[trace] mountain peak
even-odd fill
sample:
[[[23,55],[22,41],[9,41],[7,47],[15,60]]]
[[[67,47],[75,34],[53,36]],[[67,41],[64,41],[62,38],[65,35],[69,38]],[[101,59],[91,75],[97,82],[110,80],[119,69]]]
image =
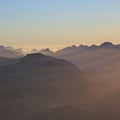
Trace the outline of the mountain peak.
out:
[[[72,71],[76,73],[81,71],[76,67],[76,66],[69,62],[65,60],[56,58],[41,54],[42,53],[37,53],[33,54],[29,54],[24,57],[18,61],[18,62],[13,65],[11,65],[11,70],[17,71],[16,72],[20,70],[21,71],[17,73],[24,74],[22,73],[27,74],[29,73],[29,75],[33,73],[35,74],[40,73],[40,74],[45,71],[47,72],[48,70],[49,72],[53,71],[53,72],[58,70],[60,72],[61,70],[64,74],[63,70],[64,71],[67,73],[71,72],[69,71],[73,72]]]
[[[45,55],[48,55],[53,56],[54,52],[52,51],[48,48],[44,49],[43,49],[39,52]]]
[[[41,62],[42,61],[43,62],[48,61],[54,58],[41,54],[43,53],[34,53],[32,54],[28,54],[20,60],[20,62],[24,62],[23,61],[27,63],[32,63],[37,64]]]
[[[113,46],[113,43],[109,42],[105,42],[103,43],[98,47],[109,47]]]
[[[41,57],[45,56],[41,53],[34,53],[32,54],[28,54],[24,57],[30,57],[28,58],[33,57]]]
[[[47,48],[45,49],[43,50],[45,51],[52,51],[48,48]]]
[[[62,62],[63,61],[65,60],[58,59],[50,56],[49,56],[39,53],[32,53],[34,54],[29,54],[22,58],[18,63],[18,64],[28,66],[39,67],[43,66],[47,66],[55,64],[59,63],[58,64]]]

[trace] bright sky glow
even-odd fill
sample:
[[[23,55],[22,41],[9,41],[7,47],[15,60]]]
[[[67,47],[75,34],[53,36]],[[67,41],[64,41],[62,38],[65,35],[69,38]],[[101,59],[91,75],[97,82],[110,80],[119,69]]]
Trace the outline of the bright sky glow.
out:
[[[110,41],[116,43],[120,43],[120,0],[0,0],[0,44],[7,46],[11,46],[25,48],[46,48],[48,47],[54,49],[58,49],[65,46],[75,44],[77,45],[82,44],[99,44],[103,42],[104,41]]]

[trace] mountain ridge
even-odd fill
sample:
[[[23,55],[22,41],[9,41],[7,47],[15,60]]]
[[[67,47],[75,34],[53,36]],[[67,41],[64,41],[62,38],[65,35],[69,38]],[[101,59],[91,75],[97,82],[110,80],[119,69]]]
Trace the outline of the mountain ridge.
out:
[[[72,103],[87,101],[87,94],[88,96],[90,91],[89,86],[90,84],[83,74],[76,66],[65,60],[60,59],[47,56],[40,53],[35,53],[37,54],[31,54],[27,55],[19,60],[19,61],[13,64],[3,67],[0,70],[0,89],[1,87],[0,96],[0,102],[2,105],[2,107],[0,107],[0,119],[9,119],[16,120],[16,116],[17,116],[17,120],[24,120],[29,119],[29,117],[35,116],[37,112],[38,116],[42,111],[48,110],[52,108],[52,106],[58,106],[62,104],[74,104]]]

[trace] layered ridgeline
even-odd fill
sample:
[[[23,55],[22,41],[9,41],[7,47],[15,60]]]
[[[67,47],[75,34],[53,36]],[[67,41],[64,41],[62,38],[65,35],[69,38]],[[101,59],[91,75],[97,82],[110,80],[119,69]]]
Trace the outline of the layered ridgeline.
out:
[[[49,118],[53,119],[51,114],[55,113],[57,120],[59,120],[60,116],[63,116],[67,118],[65,119],[70,119],[81,120],[79,119],[86,120],[112,120],[119,120],[120,118],[119,112],[120,110],[120,62],[120,45],[115,45],[109,42],[106,42],[98,46],[94,45],[90,46],[81,45],[77,47],[78,46],[73,46],[65,48],[56,52],[56,57],[61,58],[68,60],[72,63],[74,64],[82,70],[88,73],[88,79],[90,79],[94,81],[94,85],[99,89],[100,93],[95,95],[94,98],[96,98],[96,96],[100,96],[99,98],[92,106],[85,109],[85,112],[82,112],[83,117],[82,119],[79,115],[80,107],[69,107],[69,106],[54,110],[50,111],[47,112],[49,113],[44,113],[42,117],[47,119]],[[71,116],[66,116],[66,112],[64,111],[68,111],[68,114],[71,114]],[[90,111],[87,110],[89,109]]]
[[[3,120],[9,120],[7,119],[16,120],[31,120],[31,119],[35,120],[36,116],[38,116],[47,111],[63,107],[64,106],[70,106],[75,104],[77,105],[81,105],[86,104],[87,100],[87,95],[90,95],[90,85],[89,81],[84,78],[83,74],[77,67],[70,63],[64,60],[51,57],[43,55],[39,53],[35,54],[30,54],[24,57],[17,62],[13,64],[3,67],[1,67],[0,72],[0,119]]]
[[[114,44],[110,42],[105,42],[98,46],[96,45],[89,46],[87,45],[74,46],[76,45],[70,46],[69,46],[60,50],[56,51],[58,52],[53,52],[49,49],[38,50],[34,49],[31,52],[35,53],[36,52],[51,56],[53,56],[59,58],[65,59],[69,61],[78,67],[82,70],[87,71],[97,71],[101,69],[102,69],[102,70],[107,68],[108,65],[109,67],[109,61],[115,60],[113,61],[116,62],[114,61],[120,57],[119,51],[120,53],[120,44]]]
[[[64,60],[58,59],[51,57],[45,56],[41,54],[34,54],[28,55],[20,59],[16,59],[0,58],[0,64],[1,68],[0,73],[0,115],[1,119],[6,120],[10,119],[25,120],[59,120],[95,120],[107,120],[120,120],[119,112],[120,110],[120,81],[120,45],[115,45],[109,42],[105,42],[99,46],[94,45],[92,46],[83,46],[75,47],[77,46],[68,47],[55,53],[47,49],[40,51],[33,50],[33,53],[38,52],[60,58],[65,59],[71,62],[71,63]],[[88,73],[91,74],[85,74],[85,77],[88,77],[89,81],[84,78],[83,74],[76,66]],[[93,90],[91,94],[91,83],[92,81],[92,86]],[[77,66],[72,65],[74,64]]]
[[[95,69],[95,71],[99,69],[100,67],[105,68],[103,64],[105,63],[109,63],[110,60],[115,59],[119,57],[120,57],[120,53],[119,55],[120,50],[120,46],[118,43],[117,45],[113,44],[110,42],[105,42],[98,46],[96,45],[89,46],[85,45],[75,46],[68,47],[61,50],[57,51],[56,56],[60,58],[64,58],[64,59],[68,60],[77,66],[81,69],[86,71],[90,70],[94,71]]]

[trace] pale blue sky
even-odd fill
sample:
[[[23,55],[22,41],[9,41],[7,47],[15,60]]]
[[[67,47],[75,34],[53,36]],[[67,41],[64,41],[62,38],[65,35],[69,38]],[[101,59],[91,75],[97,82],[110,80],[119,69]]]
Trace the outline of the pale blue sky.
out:
[[[120,0],[0,0],[0,44],[9,45],[17,47],[41,48],[48,47],[55,49],[69,45],[76,44],[76,45],[83,44],[90,44],[94,43],[99,44],[104,41],[120,42]]]

